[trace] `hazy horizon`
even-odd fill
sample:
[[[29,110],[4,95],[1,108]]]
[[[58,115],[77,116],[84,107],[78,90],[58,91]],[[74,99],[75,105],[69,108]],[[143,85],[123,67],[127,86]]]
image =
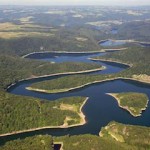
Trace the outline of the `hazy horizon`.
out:
[[[88,3],[87,0],[72,0],[70,3],[70,0],[57,0],[53,1],[45,0],[20,0],[22,1],[18,0],[7,0],[3,1],[5,0],[0,0],[0,5],[49,5],[49,6],[53,5],[57,6],[62,5],[92,5],[113,6],[150,6],[150,0],[141,0],[143,1],[139,0],[88,0]]]

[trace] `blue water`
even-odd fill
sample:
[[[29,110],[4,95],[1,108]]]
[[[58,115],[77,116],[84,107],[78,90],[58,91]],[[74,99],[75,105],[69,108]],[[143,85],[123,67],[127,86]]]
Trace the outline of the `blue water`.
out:
[[[91,62],[88,58],[90,58],[98,56],[102,56],[106,54],[107,53],[90,53],[92,54],[88,53],[59,53],[50,52],[46,53],[40,53],[32,54],[25,58],[36,59],[37,59],[45,61],[58,63],[65,62],[84,62],[88,63],[88,62],[92,63]]]
[[[28,56],[27,58],[34,59],[42,60],[43,61],[59,63],[66,62],[78,62],[91,63],[95,63],[105,66],[106,68],[105,70],[89,73],[92,74],[105,74],[116,73],[122,71],[124,69],[128,68],[128,66],[117,63],[113,63],[101,61],[95,61],[88,59],[91,58],[98,56],[102,56],[106,54],[107,53],[90,53],[92,54],[87,53],[83,54],[75,53],[71,54],[73,53],[68,54],[64,53],[36,53],[38,54],[33,54]]]
[[[100,45],[101,46],[106,47],[119,46],[126,44],[126,42],[117,40],[118,41],[107,40],[105,41],[103,41],[99,43]]]
[[[141,46],[146,47],[150,47],[150,44],[146,43],[148,44],[144,43],[140,43]]]
[[[150,126],[150,121],[149,117],[150,111],[150,103],[148,103],[148,108],[144,111],[140,117],[134,117],[125,110],[119,107],[115,99],[105,93],[132,92],[139,92],[147,94],[150,99],[150,86],[145,84],[138,83],[134,81],[124,80],[118,80],[100,83],[90,85],[83,88],[73,90],[69,92],[60,93],[56,94],[49,94],[31,91],[26,90],[25,87],[29,86],[33,83],[40,81],[53,79],[61,77],[63,76],[56,76],[54,77],[50,77],[35,79],[30,80],[21,82],[17,84],[13,87],[7,91],[14,94],[31,96],[49,100],[53,101],[59,98],[75,96],[80,96],[89,97],[89,99],[82,109],[86,117],[87,122],[85,125],[66,129],[47,129],[14,135],[1,138],[0,137],[0,141],[3,142],[14,139],[19,138],[24,138],[30,136],[41,134],[43,135],[48,134],[57,136],[66,135],[92,134],[98,135],[101,128],[107,125],[111,121],[115,121],[126,124],[146,126]],[[96,63],[101,64],[107,66],[106,70],[95,72],[94,74],[116,73],[123,70],[128,67],[126,66],[114,63],[108,63],[96,61]],[[84,55],[78,56],[70,56],[67,54],[58,57],[61,58],[56,57],[54,61],[58,63],[60,59],[62,62],[67,60],[71,61],[75,61],[77,59],[83,62],[92,62],[88,59],[92,55],[103,55],[103,53],[99,53],[97,54],[90,54],[83,56]],[[44,58],[45,56],[39,57],[44,61],[51,61],[51,57]],[[38,59],[34,55],[34,59]]]

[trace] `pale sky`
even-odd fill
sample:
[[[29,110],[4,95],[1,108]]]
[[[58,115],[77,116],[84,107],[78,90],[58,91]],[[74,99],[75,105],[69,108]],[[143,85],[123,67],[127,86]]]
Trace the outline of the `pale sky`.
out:
[[[123,5],[125,6],[130,5],[134,6],[139,5],[150,5],[150,0],[0,0],[0,5]]]

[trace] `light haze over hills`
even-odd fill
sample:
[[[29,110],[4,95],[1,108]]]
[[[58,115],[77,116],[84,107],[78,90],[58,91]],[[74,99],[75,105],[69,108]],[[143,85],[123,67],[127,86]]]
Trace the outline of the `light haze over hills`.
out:
[[[51,0],[0,0],[0,5],[108,5],[112,6],[117,5],[127,6],[146,5],[150,5],[150,0],[53,0],[55,1]]]

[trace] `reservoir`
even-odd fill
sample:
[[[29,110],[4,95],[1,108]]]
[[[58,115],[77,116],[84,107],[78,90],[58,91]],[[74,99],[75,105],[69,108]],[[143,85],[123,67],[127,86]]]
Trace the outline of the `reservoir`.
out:
[[[140,117],[134,117],[129,113],[125,110],[119,107],[116,100],[112,97],[105,94],[108,93],[131,92],[139,92],[147,94],[150,100],[150,86],[145,84],[139,83],[134,81],[124,80],[117,80],[98,83],[87,86],[83,88],[77,89],[67,92],[54,94],[50,94],[31,91],[24,89],[29,86],[33,83],[40,81],[49,80],[67,75],[57,75],[59,76],[46,77],[24,81],[18,83],[14,86],[9,89],[8,88],[8,92],[19,95],[23,95],[35,97],[42,99],[46,99],[50,101],[53,101],[59,98],[76,96],[80,96],[89,97],[89,99],[82,109],[83,113],[85,114],[87,123],[81,126],[64,129],[46,129],[13,135],[0,138],[0,141],[4,142],[10,140],[19,138],[23,138],[31,136],[40,134],[44,135],[45,134],[49,134],[55,136],[69,135],[90,134],[98,135],[102,127],[106,126],[110,121],[116,121],[121,123],[133,125],[150,126],[150,121],[149,117],[150,111],[150,103],[148,103],[148,108],[144,111]],[[55,63],[68,62],[85,62],[90,63],[92,62],[100,64],[107,67],[107,70],[98,71],[93,73],[89,73],[89,75],[101,74],[105,74],[116,73],[128,68],[127,66],[122,64],[114,63],[109,62],[109,63],[98,61],[93,61],[87,58],[104,55],[105,53],[81,54],[69,54],[59,53],[61,54],[53,53],[36,54],[30,55],[29,54],[28,58],[37,59],[44,61],[54,61]]]

